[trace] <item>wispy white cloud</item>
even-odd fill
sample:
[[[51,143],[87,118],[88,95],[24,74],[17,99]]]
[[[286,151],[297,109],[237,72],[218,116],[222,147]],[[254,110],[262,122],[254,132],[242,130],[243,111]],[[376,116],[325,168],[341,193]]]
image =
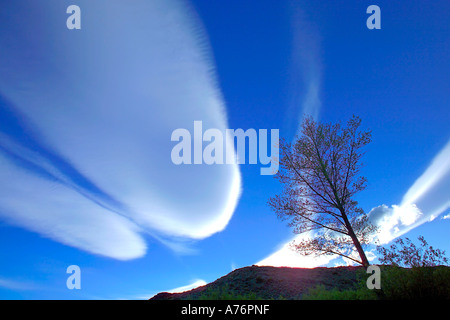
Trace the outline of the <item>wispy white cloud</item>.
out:
[[[196,279],[191,283],[187,285],[182,286],[171,289],[170,290],[162,291],[161,292],[175,293],[179,293],[189,291],[198,287],[203,286],[207,284],[207,282],[201,279]],[[158,293],[144,294],[138,295],[132,298],[132,299],[143,300],[147,300],[159,293],[158,291]]]
[[[178,128],[192,129],[194,120],[202,120],[204,126],[226,130],[227,122],[224,103],[214,75],[214,68],[205,35],[182,1],[173,0],[135,1],[132,6],[119,1],[81,1],[77,3],[82,9],[82,30],[69,30],[60,26],[60,9],[65,12],[63,4],[41,0],[38,10],[31,10],[37,5],[32,0],[9,3],[0,14],[0,78],[0,91],[9,105],[7,110],[18,123],[13,129],[3,122],[0,146],[3,151],[0,174],[13,182],[1,185],[1,191],[10,195],[0,199],[0,216],[8,221],[63,243],[94,253],[120,259],[142,256],[147,249],[141,233],[150,234],[179,248],[179,241],[171,242],[171,238],[202,239],[222,230],[227,226],[239,199],[241,188],[240,172],[237,165],[209,166],[176,166],[171,161],[171,132]],[[29,35],[34,34],[36,25],[40,27],[39,41]],[[23,122],[30,130],[16,135]]]
[[[38,287],[35,283],[20,280],[16,280],[0,277],[0,288],[8,289],[17,291],[21,291],[34,290],[38,289]]]
[[[448,220],[446,219],[450,219],[450,214],[446,214],[448,215],[444,215],[441,219]]]
[[[167,292],[172,293],[179,293],[191,290],[198,287],[206,285],[207,283],[206,281],[199,279],[198,279],[193,282],[193,283],[183,286],[172,289],[167,291]]]
[[[137,233],[138,227],[127,219],[91,202],[87,199],[72,189],[58,183],[37,176],[17,167],[0,153],[0,179],[10,183],[0,185],[0,192],[3,196],[0,202],[0,217],[12,224],[27,228],[53,240],[91,252],[123,260],[142,256],[146,250],[146,245],[142,237]]]
[[[448,191],[450,188],[450,139],[446,144],[433,159],[425,171],[414,183],[409,189],[402,200],[402,205],[406,205],[414,203],[425,213],[424,218],[418,221],[414,226],[415,227],[427,221],[431,217],[437,217],[450,208],[450,195]]]
[[[436,208],[442,207],[442,203],[446,203],[450,208],[450,197],[447,191],[450,183],[450,139],[447,143],[433,159],[427,168],[419,178],[414,183],[405,194],[402,200],[402,204],[409,203],[417,203],[425,198],[437,198],[442,201],[437,201]],[[438,191],[443,188],[442,192]]]
[[[295,76],[292,80],[294,89],[291,108],[291,117],[294,112],[298,114],[293,118],[300,120],[295,123],[301,123],[301,120],[304,115],[310,115],[317,120],[320,114],[321,106],[320,92],[322,79],[322,66],[320,50],[320,36],[312,23],[308,18],[306,14],[299,4],[293,4],[292,9],[292,28],[293,32],[292,47],[292,69]],[[299,109],[301,113],[298,115]]]
[[[296,119],[295,124],[301,123],[304,116],[309,115],[317,120],[319,116],[321,108],[320,92],[322,77],[322,67],[320,49],[320,36],[314,26],[308,18],[304,10],[297,3],[293,3],[291,9],[292,16],[291,21],[293,33],[292,46],[292,68],[294,76],[291,80],[293,89],[292,101],[288,113],[290,119]],[[328,264],[331,261],[337,257],[331,256],[304,256],[300,255],[291,249],[290,242],[312,236],[308,233],[295,236],[289,241],[280,245],[274,252],[255,264],[260,266],[295,267],[311,268]],[[298,135],[300,128],[296,128]]]

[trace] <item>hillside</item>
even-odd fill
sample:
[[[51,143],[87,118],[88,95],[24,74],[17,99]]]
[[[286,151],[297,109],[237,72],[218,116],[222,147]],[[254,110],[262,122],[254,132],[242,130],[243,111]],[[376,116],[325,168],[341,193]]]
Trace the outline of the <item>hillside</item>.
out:
[[[207,292],[231,292],[235,295],[248,295],[253,294],[262,299],[277,299],[281,297],[285,299],[298,299],[311,288],[321,285],[328,289],[337,288],[341,290],[349,289],[355,286],[358,281],[358,275],[364,272],[363,267],[342,267],[326,268],[324,267],[311,269],[301,268],[250,266],[235,270],[211,283],[182,293],[171,293],[163,292],[154,296],[149,300],[168,300],[197,299]]]

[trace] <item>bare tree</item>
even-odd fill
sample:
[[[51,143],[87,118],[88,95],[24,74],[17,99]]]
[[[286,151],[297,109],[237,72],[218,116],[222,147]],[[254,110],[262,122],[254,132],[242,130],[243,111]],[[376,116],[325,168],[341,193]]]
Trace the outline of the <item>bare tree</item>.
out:
[[[359,206],[354,196],[366,188],[366,178],[359,175],[363,153],[361,149],[371,141],[371,131],[360,131],[361,118],[353,116],[348,122],[346,127],[342,127],[340,123],[334,125],[317,123],[310,117],[305,117],[301,127],[301,133],[292,146],[283,139],[280,142],[280,169],[276,177],[284,186],[283,191],[278,195],[269,199],[269,205],[277,214],[279,218],[289,220],[289,225],[294,227],[294,232],[299,234],[315,230],[315,236],[292,244],[295,250],[304,255],[315,254],[320,255],[325,254],[330,255],[334,254],[342,256],[367,267],[369,262],[363,249],[363,245],[368,244],[371,235],[377,228],[368,222],[367,216]]]

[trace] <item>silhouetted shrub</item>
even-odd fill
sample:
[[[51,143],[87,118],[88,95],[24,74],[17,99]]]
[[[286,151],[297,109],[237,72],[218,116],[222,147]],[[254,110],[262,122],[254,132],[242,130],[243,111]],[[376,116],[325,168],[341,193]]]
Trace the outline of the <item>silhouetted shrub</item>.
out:
[[[378,260],[383,264],[407,267],[428,267],[442,265],[448,265],[448,258],[445,257],[445,251],[428,246],[428,244],[423,236],[419,236],[420,246],[417,246],[408,238],[403,239],[399,238],[388,248],[378,246],[377,250],[380,255]]]

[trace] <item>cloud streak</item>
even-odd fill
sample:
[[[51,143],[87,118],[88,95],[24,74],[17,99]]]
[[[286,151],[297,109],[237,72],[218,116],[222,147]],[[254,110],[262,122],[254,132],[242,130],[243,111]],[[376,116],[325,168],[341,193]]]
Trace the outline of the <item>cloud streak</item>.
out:
[[[34,290],[38,289],[38,286],[33,283],[29,282],[19,281],[0,277],[0,288],[2,288],[12,290],[26,291],[30,290]]]
[[[11,223],[39,233],[54,240],[97,254],[119,259],[129,259],[142,256],[147,251],[143,233],[168,241],[172,238],[202,239],[224,229],[231,218],[240,195],[241,181],[238,165],[216,166],[175,166],[170,159],[171,144],[170,135],[175,128],[191,128],[194,120],[202,120],[205,127],[227,128],[225,108],[214,74],[214,69],[205,34],[181,1],[141,1],[128,5],[120,1],[78,1],[82,10],[82,30],[68,30],[60,19],[66,8],[61,3],[24,1],[7,3],[0,14],[0,59],[0,112],[9,118],[2,117],[0,131],[0,176],[13,183],[1,186],[1,192],[9,196],[0,198],[0,217]],[[37,25],[40,31],[38,36],[34,36]]]
[[[378,237],[381,243],[387,243],[392,240],[425,223],[433,220],[450,208],[450,198],[448,192],[450,188],[450,140],[437,154],[423,173],[416,180],[407,191],[403,197],[400,205],[394,205],[390,207],[383,205],[373,209],[369,214],[373,222],[380,226],[380,233]]]
[[[450,139],[447,143],[434,158],[428,167],[421,176],[417,179],[404,196],[402,200],[402,205],[416,203],[421,207],[423,211],[427,212],[427,216],[437,216],[450,207],[450,197],[448,193],[450,189]]]
[[[322,65],[320,55],[320,37],[313,24],[309,22],[305,13],[301,7],[297,4],[292,4],[292,27],[293,31],[292,48],[292,69],[296,78],[292,78],[294,89],[293,98],[290,114],[297,113],[300,106],[301,114],[291,117],[299,121],[295,123],[300,123],[304,115],[309,115],[317,120],[319,116],[321,108],[321,103],[320,94],[322,78]]]
[[[305,115],[311,115],[316,121],[319,117],[321,106],[320,93],[322,77],[322,65],[320,55],[320,35],[314,27],[308,20],[306,14],[299,4],[295,3],[291,8],[292,17],[291,21],[293,33],[292,46],[292,68],[295,76],[292,80],[294,89],[292,100],[288,113],[290,119],[297,119],[294,124],[302,123],[302,120]],[[312,236],[310,233],[298,235],[292,238],[289,242],[281,244],[277,250],[256,264],[261,266],[292,267],[296,267],[311,268],[327,264],[336,257],[331,256],[302,256],[295,252],[289,247],[292,241],[304,239]],[[295,134],[299,136],[301,128],[297,126]],[[301,111],[299,115],[299,108]]]
[[[191,290],[198,287],[206,285],[207,283],[206,281],[199,279],[201,280],[196,280],[192,283],[191,284],[175,288],[168,291],[166,292],[173,293],[179,293]]]
[[[201,279],[197,279],[192,282],[192,283],[165,291],[160,291],[162,292],[175,293],[181,293],[187,291],[189,291],[198,287],[203,286],[207,284],[207,282]],[[137,299],[148,300],[148,299],[153,297],[160,292],[156,293],[139,295],[132,298],[130,299]]]

